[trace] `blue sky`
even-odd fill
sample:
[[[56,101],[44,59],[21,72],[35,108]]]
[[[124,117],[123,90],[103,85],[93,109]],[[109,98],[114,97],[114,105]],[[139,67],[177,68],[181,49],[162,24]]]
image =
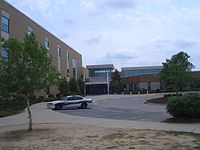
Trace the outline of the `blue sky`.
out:
[[[190,56],[190,60],[195,66],[195,70],[200,70],[200,1],[198,0],[56,0],[6,0],[11,4],[45,28],[82,54],[83,58],[83,65],[102,64],[112,63],[120,70],[121,67],[129,67],[142,66],[161,65],[168,58],[180,51],[186,51]]]

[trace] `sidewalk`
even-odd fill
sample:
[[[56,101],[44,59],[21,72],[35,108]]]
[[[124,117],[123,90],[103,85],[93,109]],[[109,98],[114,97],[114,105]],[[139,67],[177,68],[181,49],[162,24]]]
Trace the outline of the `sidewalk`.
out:
[[[121,128],[134,129],[150,129],[155,130],[174,131],[191,132],[200,134],[200,123],[176,124],[169,123],[153,122],[130,121],[124,120],[105,119],[95,118],[83,117],[68,115],[51,110],[46,108],[46,103],[41,103],[31,106],[31,109],[33,117],[33,124],[44,123],[67,123],[84,124],[93,125],[101,127]],[[27,124],[27,114],[26,109],[23,113],[13,116],[2,118],[0,118],[0,127],[4,126],[15,125]],[[98,97],[94,100],[95,102],[99,100]]]

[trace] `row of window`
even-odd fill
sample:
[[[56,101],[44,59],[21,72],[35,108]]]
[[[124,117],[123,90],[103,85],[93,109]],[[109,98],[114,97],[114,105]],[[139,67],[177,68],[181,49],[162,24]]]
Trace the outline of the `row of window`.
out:
[[[89,76],[92,77],[98,77],[107,76],[107,72],[109,75],[114,71],[111,69],[89,69]]]
[[[4,33],[9,33],[9,17],[6,17],[6,15],[4,16],[5,15],[1,15],[1,31],[6,32]],[[73,76],[77,76],[77,61],[74,59],[72,59],[73,71]],[[68,65],[67,66],[67,75],[69,78],[69,52],[70,51],[66,50],[66,60]],[[44,42],[44,46],[49,52],[50,50],[50,44],[48,38],[45,38]],[[7,60],[8,54],[6,48],[5,50],[1,50],[1,56]],[[27,34],[30,35],[33,33],[33,29],[32,28],[28,26]],[[61,50],[59,46],[57,49],[57,57],[60,58],[61,56]],[[58,69],[60,72],[60,59],[58,59]]]
[[[123,70],[122,72],[123,76],[140,75],[145,74],[159,74],[161,70],[162,69],[141,69],[139,70]]]
[[[2,15],[1,18],[1,30],[4,32],[9,33],[9,18],[5,16]],[[50,46],[49,41],[47,38],[45,38],[44,45],[47,50],[50,50],[49,47]],[[27,34],[30,35],[33,33],[33,29],[30,27],[28,27]],[[61,57],[61,51],[59,47],[57,49],[57,56],[60,57]],[[68,50],[66,56],[67,62],[69,59],[69,55]]]

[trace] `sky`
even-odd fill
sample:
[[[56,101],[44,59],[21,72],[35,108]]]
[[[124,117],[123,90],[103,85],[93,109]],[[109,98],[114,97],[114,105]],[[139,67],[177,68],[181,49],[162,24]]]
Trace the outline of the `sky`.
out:
[[[181,51],[186,52],[190,57],[189,61],[193,63],[195,70],[200,70],[200,0],[6,0],[12,5],[43,27],[66,43],[81,54],[83,58],[83,66],[99,64],[114,64],[119,71],[123,67],[152,66],[159,66],[173,55]]]

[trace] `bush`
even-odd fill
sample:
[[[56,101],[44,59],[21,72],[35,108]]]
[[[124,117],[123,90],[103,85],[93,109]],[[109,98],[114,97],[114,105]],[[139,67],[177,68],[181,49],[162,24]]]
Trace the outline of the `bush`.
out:
[[[27,104],[25,100],[21,99],[0,99],[0,117],[2,117],[17,113],[19,111],[25,109]]]
[[[52,101],[60,99],[58,98],[53,95],[49,95],[47,99],[45,101],[47,102]]]
[[[176,118],[185,117],[200,118],[200,95],[195,93],[190,93],[183,96],[170,97],[167,104],[167,112]]]

